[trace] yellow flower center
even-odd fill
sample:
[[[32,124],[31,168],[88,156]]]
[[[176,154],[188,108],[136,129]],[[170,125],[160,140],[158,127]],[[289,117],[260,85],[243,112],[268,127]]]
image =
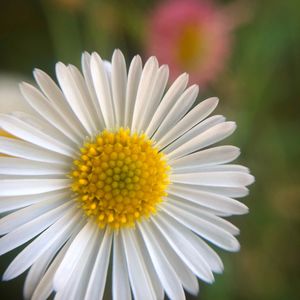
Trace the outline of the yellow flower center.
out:
[[[198,66],[202,59],[205,49],[205,44],[203,41],[203,36],[200,29],[195,25],[192,24],[185,27],[180,34],[178,40],[178,44],[176,48],[178,62],[183,68],[190,69],[196,66]]]
[[[103,228],[107,225],[114,229],[126,227],[134,226],[135,222],[148,217],[156,212],[157,204],[163,201],[163,197],[167,195],[166,190],[169,183],[168,175],[169,167],[165,159],[164,154],[159,151],[145,135],[130,134],[130,130],[126,130],[122,128],[115,132],[103,131],[92,141],[88,142],[80,149],[81,155],[74,163],[71,175],[72,180],[73,178],[72,190],[77,194],[77,198],[82,208],[87,216],[93,217],[100,227]]]
[[[12,138],[13,138],[15,137],[10,134],[0,129],[0,136]]]

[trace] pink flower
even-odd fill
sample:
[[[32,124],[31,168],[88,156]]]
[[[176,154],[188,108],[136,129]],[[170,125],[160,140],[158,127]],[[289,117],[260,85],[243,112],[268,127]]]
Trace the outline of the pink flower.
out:
[[[225,65],[230,52],[232,39],[231,34],[232,24],[233,24],[225,10],[208,1],[200,0],[170,0],[163,3],[155,9],[150,20],[148,36],[147,54],[157,56],[160,62],[170,65],[170,73],[172,79],[176,78],[181,72],[186,72],[190,73],[192,83],[197,83],[201,86],[205,86],[210,82],[214,81]]]

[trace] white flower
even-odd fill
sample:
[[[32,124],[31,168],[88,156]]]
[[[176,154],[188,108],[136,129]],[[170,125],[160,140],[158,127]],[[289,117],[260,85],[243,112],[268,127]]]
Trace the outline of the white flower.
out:
[[[214,282],[213,272],[221,274],[223,267],[220,258],[204,239],[228,251],[239,251],[239,244],[235,236],[240,232],[237,228],[222,217],[247,213],[247,206],[234,199],[248,195],[247,186],[254,180],[245,166],[227,164],[239,156],[239,149],[232,146],[219,146],[207,148],[232,134],[236,127],[235,123],[226,121],[222,115],[208,117],[219,101],[215,98],[208,99],[191,108],[198,94],[198,86],[187,87],[188,75],[183,73],[165,93],[168,77],[168,66],[159,66],[155,57],[151,57],[143,67],[139,56],[134,57],[127,72],[124,58],[120,50],[115,50],[111,65],[102,61],[98,54],[84,53],[82,57],[83,76],[75,66],[58,63],[55,67],[60,88],[43,71],[35,70],[34,75],[39,89],[25,83],[21,85],[22,93],[32,108],[38,113],[38,117],[22,112],[0,115],[0,126],[18,139],[0,137],[0,152],[12,157],[0,157],[0,212],[11,212],[0,220],[0,255],[30,241],[4,272],[3,280],[11,280],[30,268],[25,284],[24,293],[25,298],[46,299],[54,289],[56,295],[55,299],[102,299],[110,260],[112,260],[112,299],[131,299],[131,292],[135,299],[163,299],[165,293],[172,299],[185,299],[184,289],[193,294],[199,293],[197,277],[208,283]]]

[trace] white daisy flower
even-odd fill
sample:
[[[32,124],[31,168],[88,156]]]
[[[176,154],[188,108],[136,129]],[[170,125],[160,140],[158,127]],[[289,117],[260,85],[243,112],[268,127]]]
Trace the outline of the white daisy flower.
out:
[[[185,299],[184,289],[193,295],[199,291],[197,277],[211,284],[214,280],[213,273],[222,273],[223,265],[218,255],[206,242],[212,243],[227,251],[239,251],[239,243],[235,237],[240,231],[223,217],[248,213],[247,206],[234,199],[248,195],[247,186],[254,180],[246,167],[228,163],[237,158],[240,152],[235,146],[210,146],[224,139],[234,132],[236,125],[219,115],[208,117],[217,106],[218,98],[211,98],[201,102],[191,109],[198,95],[198,87],[194,85],[187,88],[188,74],[183,74],[165,91],[168,79],[168,66],[159,66],[156,57],[150,57],[143,67],[139,56],[134,57],[127,72],[124,56],[117,49],[113,55],[111,64],[103,61],[97,53],[82,55],[83,76],[74,65],[56,64],[56,73],[59,86],[46,74],[38,69],[33,72],[39,88],[26,83],[21,84],[22,94],[39,116],[34,116],[24,112],[14,112],[0,115],[0,127],[18,139],[0,137],[0,152],[11,157],[0,157],[0,211],[6,214],[0,222],[0,255],[29,242],[8,267],[3,276],[4,280],[11,280],[29,269],[24,288],[24,298],[29,299],[47,299],[54,290],[56,299],[102,299],[110,261],[112,268],[112,299],[119,299],[147,299],[163,299],[165,294],[171,299]]]

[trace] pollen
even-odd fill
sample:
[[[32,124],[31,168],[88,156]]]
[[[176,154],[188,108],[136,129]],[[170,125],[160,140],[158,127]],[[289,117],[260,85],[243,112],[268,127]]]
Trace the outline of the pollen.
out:
[[[104,131],[95,137],[92,141],[86,142],[80,150],[81,154],[74,162],[70,175],[73,180],[72,189],[76,196],[77,201],[87,216],[93,218],[100,228],[108,226],[115,230],[124,227],[134,227],[135,223],[147,218],[156,213],[158,204],[162,202],[167,193],[166,191],[169,184],[169,167],[163,153],[159,151],[145,135],[131,134],[130,130],[121,128],[116,132]]]

